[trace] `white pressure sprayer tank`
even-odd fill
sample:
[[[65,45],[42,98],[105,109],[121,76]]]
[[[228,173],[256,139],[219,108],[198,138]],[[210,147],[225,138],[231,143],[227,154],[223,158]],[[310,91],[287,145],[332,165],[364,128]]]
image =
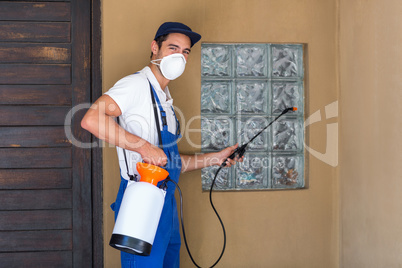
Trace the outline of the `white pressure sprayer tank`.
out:
[[[123,196],[121,206],[115,224],[112,236],[109,245],[117,249],[128,253],[145,256],[150,255],[155,236],[164,204],[164,200],[166,192],[156,186],[158,182],[165,179],[169,174],[166,170],[150,164],[142,163],[137,163],[137,169],[141,177],[140,182],[129,181]]]

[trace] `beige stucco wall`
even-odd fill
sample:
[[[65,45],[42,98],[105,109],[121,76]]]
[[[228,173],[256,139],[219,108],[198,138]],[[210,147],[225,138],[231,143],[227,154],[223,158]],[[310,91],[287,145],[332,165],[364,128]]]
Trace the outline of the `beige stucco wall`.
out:
[[[309,164],[308,189],[291,191],[239,192],[214,193],[214,202],[225,224],[228,237],[226,251],[218,267],[338,267],[339,255],[338,204],[339,198],[338,185],[337,152],[332,151],[329,157],[332,161],[323,161],[327,147],[327,124],[337,127],[337,116],[326,119],[325,107],[338,101],[338,85],[337,0],[180,0],[164,1],[102,0],[103,90],[108,90],[119,78],[136,71],[148,63],[151,42],[158,26],[165,21],[179,21],[184,22],[203,35],[202,42],[241,42],[304,43],[308,45],[307,64],[307,81],[306,117],[319,112],[322,119],[308,127],[307,146],[324,155],[305,154]],[[201,191],[200,171],[195,171],[181,176],[180,184],[184,195],[186,231],[193,255],[201,266],[210,266],[219,255],[222,244],[222,236],[220,226],[209,204],[208,194]],[[200,46],[198,43],[193,49],[184,75],[169,85],[176,105],[185,115],[183,127],[194,117],[200,115]],[[119,178],[115,150],[105,144],[104,155],[104,189],[105,267],[119,267],[119,252],[107,246],[113,226],[113,215],[109,207],[117,193]],[[199,152],[184,138],[179,145],[180,151],[188,153]],[[183,244],[181,259],[183,267],[193,267]],[[193,132],[190,136],[191,141],[200,145],[200,135]],[[199,129],[199,121],[194,121],[190,127]],[[332,145],[337,149],[337,140],[331,140]],[[334,127],[331,134],[338,135]]]
[[[401,139],[402,125],[399,109],[402,99],[402,49],[402,4],[400,0],[392,0],[378,1],[374,0],[360,1],[340,0],[340,63],[341,68],[340,103],[341,140],[340,144],[341,218],[341,230],[340,235],[342,247],[342,268],[401,267],[402,263],[402,175],[397,167],[402,164],[402,143]]]

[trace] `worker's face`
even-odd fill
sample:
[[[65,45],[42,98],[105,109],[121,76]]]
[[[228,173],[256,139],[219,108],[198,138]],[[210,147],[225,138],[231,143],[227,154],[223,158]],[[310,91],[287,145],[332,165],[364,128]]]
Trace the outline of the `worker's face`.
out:
[[[161,59],[166,56],[177,53],[183,54],[186,60],[186,62],[191,51],[191,42],[189,37],[183,34],[177,33],[172,33],[167,36],[167,38],[162,44],[160,49],[155,41],[152,42],[152,50],[154,54],[154,59]]]

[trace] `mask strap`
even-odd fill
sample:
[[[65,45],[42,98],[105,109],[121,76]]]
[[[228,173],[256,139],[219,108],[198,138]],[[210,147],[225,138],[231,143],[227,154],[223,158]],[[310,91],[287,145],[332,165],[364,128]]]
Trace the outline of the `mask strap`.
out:
[[[160,65],[160,63],[156,63],[156,61],[162,61],[162,59],[157,59],[149,61],[153,64],[161,66]]]

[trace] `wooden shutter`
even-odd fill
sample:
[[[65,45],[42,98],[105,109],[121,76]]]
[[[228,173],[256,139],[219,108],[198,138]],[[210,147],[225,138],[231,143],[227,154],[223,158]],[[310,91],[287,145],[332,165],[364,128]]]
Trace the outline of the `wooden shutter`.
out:
[[[71,143],[65,133],[65,123],[77,141],[90,142],[90,134],[80,128],[80,121],[84,110],[76,114],[69,122],[65,117],[71,109],[79,104],[89,103],[91,99],[91,0],[50,1],[0,1],[0,205],[0,267],[92,267],[92,231],[91,150],[80,148]]]

